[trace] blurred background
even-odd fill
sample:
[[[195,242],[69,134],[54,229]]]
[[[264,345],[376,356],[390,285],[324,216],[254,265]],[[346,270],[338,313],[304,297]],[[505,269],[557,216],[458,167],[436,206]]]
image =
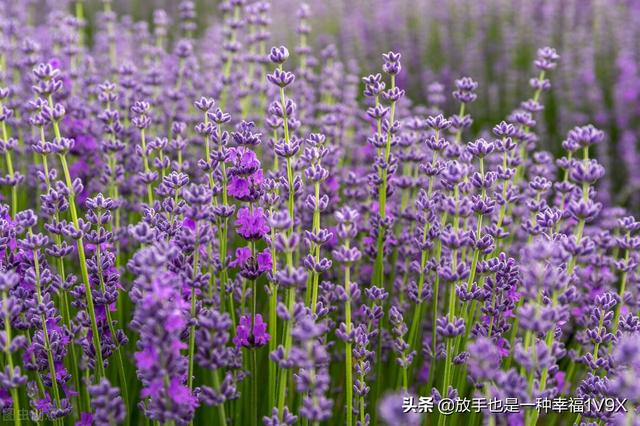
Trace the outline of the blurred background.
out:
[[[556,48],[561,57],[558,68],[549,76],[554,87],[544,100],[545,110],[540,117],[541,144],[556,155],[561,155],[561,143],[568,130],[577,125],[592,123],[606,131],[609,139],[598,154],[607,171],[607,189],[616,196],[611,201],[629,206],[640,206],[640,170],[638,166],[638,138],[640,134],[640,78],[638,64],[640,49],[640,0],[323,0],[309,2],[311,31],[309,41],[316,53],[333,43],[342,61],[362,76],[378,71],[383,51],[396,50],[403,54],[403,71],[399,82],[414,102],[427,104],[435,82],[442,84],[452,112],[456,109],[449,95],[455,79],[467,74],[479,82],[479,98],[471,108],[476,134],[505,118],[532,93],[527,81],[535,74],[532,64],[537,48],[549,45]],[[115,0],[112,4],[120,22],[146,22],[152,32],[154,9],[165,9],[175,27],[179,13],[177,0]],[[297,12],[302,2],[290,0],[271,0],[271,44],[296,45]],[[212,22],[221,21],[220,0],[195,0],[197,16],[196,38],[206,37]],[[103,6],[100,0],[83,0],[87,41],[92,44],[94,30],[99,23]],[[76,6],[74,1],[20,1],[35,20],[45,18],[47,9]],[[221,48],[210,43],[208,49]]]

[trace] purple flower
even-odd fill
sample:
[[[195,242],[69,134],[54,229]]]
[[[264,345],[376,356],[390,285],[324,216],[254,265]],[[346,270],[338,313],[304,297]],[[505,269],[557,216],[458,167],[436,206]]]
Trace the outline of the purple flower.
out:
[[[272,259],[271,253],[267,248],[265,250],[257,254],[258,270],[261,272],[266,272],[272,270],[272,264],[273,260]]]
[[[248,198],[252,195],[252,190],[255,190],[263,181],[263,175],[262,170],[258,170],[249,175],[232,175],[229,177],[228,188],[228,194],[240,200],[244,200]]]
[[[75,426],[92,426],[93,422],[93,417],[91,413],[83,412],[81,413],[80,414],[80,420],[75,423]]]
[[[172,400],[177,403],[181,405],[191,406],[195,409],[198,405],[197,399],[191,392],[188,387],[182,384],[178,379],[174,378],[171,382],[168,388],[168,392]]]
[[[260,163],[256,156],[255,152],[245,147],[238,148],[229,148],[229,160],[233,163],[228,172],[229,177],[228,186],[228,193],[235,198],[245,201],[254,201],[260,193],[261,185],[264,179]],[[233,134],[239,138],[240,134]]]
[[[134,359],[135,357],[137,367],[141,369],[146,370],[150,369],[155,366],[158,359],[158,354],[156,350],[153,346],[147,346],[142,351],[134,353]]]
[[[145,398],[147,397],[156,398],[160,397],[162,391],[164,386],[162,379],[154,379],[148,383],[148,385],[141,390],[141,397]]]
[[[118,388],[111,386],[108,379],[102,379],[99,384],[89,386],[89,392],[91,396],[91,405],[94,410],[93,420],[97,425],[106,424],[118,425],[124,422],[126,415],[125,405]]]
[[[267,325],[263,320],[261,314],[256,314],[252,324],[252,317],[249,315],[242,316],[236,330],[236,335],[233,339],[233,343],[238,347],[244,347],[251,348],[263,346],[272,338],[267,332]]]
[[[229,180],[228,187],[228,191],[229,195],[240,199],[245,197],[250,194],[250,183],[248,179],[241,177],[235,176],[231,176]]]
[[[249,149],[238,148],[234,150],[230,150],[232,156],[238,156],[234,164],[234,168],[230,172],[230,174],[233,170],[236,174],[245,175],[249,175],[254,173],[259,170],[260,165],[260,161],[258,160],[255,152]]]
[[[244,265],[252,256],[250,247],[241,247],[236,249],[235,258],[228,264],[233,267],[240,267]]]
[[[3,231],[6,235],[10,236],[7,247],[13,252],[17,247],[17,241],[12,231],[16,228],[16,223],[11,217],[8,213],[2,214],[2,218],[5,222],[3,227],[4,231]],[[4,257],[4,250],[2,254]]]
[[[278,47],[272,47],[270,51],[269,58],[270,61],[276,64],[282,64],[287,60],[289,56],[289,52],[287,48],[283,46]]]
[[[182,223],[184,227],[185,227],[193,231],[195,230],[195,228],[196,222],[192,219],[187,217],[187,218],[184,219]]]
[[[411,411],[405,412],[403,408],[404,404],[404,398],[410,396],[401,394],[388,394],[380,402],[378,409],[380,416],[386,425],[391,426],[396,425],[417,426],[421,424],[422,416],[416,412]],[[410,397],[415,400],[415,397]]]
[[[174,309],[173,311],[168,314],[164,324],[166,330],[171,332],[176,331],[182,331],[187,324],[187,322],[182,312],[178,309]]]
[[[236,221],[234,223],[236,226],[236,232],[244,238],[248,240],[255,240],[260,239],[269,232],[270,228],[267,222],[267,218],[262,208],[256,207],[252,209],[245,207],[238,209]]]
[[[188,360],[183,350],[187,347],[183,340],[183,334],[187,326],[189,307],[183,295],[184,277],[177,271],[187,265],[180,265],[177,249],[162,241],[139,250],[130,264],[137,276],[132,293],[136,307],[131,326],[140,336],[137,344],[140,351],[136,353],[137,375],[142,383],[141,395],[144,414],[151,419],[163,422],[172,420],[178,423],[188,423],[193,417],[196,406],[192,400],[184,396],[184,390],[175,385],[187,383]],[[177,402],[173,391],[179,392],[180,398]]]
[[[50,413],[53,408],[53,406],[50,395],[46,394],[44,398],[38,399],[34,402],[34,408],[37,410],[42,412],[46,414]]]

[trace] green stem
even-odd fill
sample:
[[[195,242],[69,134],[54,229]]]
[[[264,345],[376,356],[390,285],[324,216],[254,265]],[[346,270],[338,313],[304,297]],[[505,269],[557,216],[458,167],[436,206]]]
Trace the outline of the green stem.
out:
[[[256,349],[251,349],[252,354],[251,358],[252,362],[252,405],[252,411],[251,422],[252,426],[256,426],[258,419],[258,403],[260,400],[258,397],[258,392],[257,388],[258,384],[258,373],[256,357]]]
[[[12,355],[10,348],[12,340],[11,320],[8,305],[8,297],[6,291],[2,291],[3,308],[5,315],[4,321],[5,329],[5,337],[6,341],[4,350],[9,370],[9,375],[12,381],[14,376],[14,367]],[[15,425],[20,426],[21,424],[21,414],[18,390],[16,387],[12,387],[10,391],[13,403],[13,412]]]
[[[417,349],[421,329],[420,327],[422,319],[422,305],[423,307],[422,295],[425,277],[424,271],[428,257],[428,250],[423,249],[421,252],[421,258],[419,275],[418,280],[418,302],[415,308],[410,330],[409,333],[409,342],[410,348]],[[423,246],[427,241],[428,233],[430,229],[430,221],[425,221],[422,232],[422,240]],[[428,186],[427,197],[430,198],[432,194],[434,180],[434,176],[430,176]],[[434,151],[431,166],[434,168],[437,162],[438,155],[437,151]],[[437,140],[439,137],[439,131],[436,129],[435,136]]]
[[[51,349],[50,340],[45,316],[43,312],[40,316],[45,344],[45,349],[47,353],[49,368],[49,373],[51,377],[52,389],[57,409],[61,408],[61,403],[57,380],[54,358]],[[38,253],[34,248],[33,253],[34,263],[35,285],[38,305],[42,305],[42,293],[40,280],[41,276]],[[30,227],[28,233],[32,234]]]
[[[77,248],[79,260],[84,287],[87,307],[91,321],[91,325],[93,342],[96,355],[96,371],[99,379],[105,377],[104,370],[104,363],[103,359],[99,333],[92,294],[92,290],[88,274],[83,238],[82,237],[77,240]],[[80,229],[77,211],[75,201],[75,195],[72,188],[73,188],[65,153],[59,155],[63,170],[66,184],[70,191],[68,196],[69,206],[73,223],[75,229]],[[54,124],[54,130],[58,126]]]
[[[287,170],[288,192],[288,209],[289,217],[291,221],[291,225],[289,229],[289,234],[293,233],[294,219],[294,192],[293,171],[292,166],[291,157],[287,157],[286,162]],[[283,112],[285,142],[287,144],[289,144],[289,135],[287,113]],[[283,111],[284,111],[284,89],[281,89],[281,101],[283,104]]]
[[[109,306],[105,304],[105,311],[109,329],[114,343],[116,345],[116,356],[118,364],[118,371],[122,392],[122,397],[125,403],[126,410],[127,414],[129,411],[128,384],[125,374],[121,348],[120,344],[116,342],[116,335]],[[101,253],[100,246],[98,243],[96,250],[96,261],[98,269],[98,274],[101,290],[104,294],[106,290],[102,270]]]
[[[445,368],[441,394],[446,397],[451,380],[451,376],[453,368],[453,364],[452,360],[454,353],[454,338],[448,338],[446,344],[446,353]],[[455,318],[456,295],[455,294],[455,283],[451,283],[448,290],[449,299],[448,312],[448,318],[449,322],[453,322]],[[459,196],[459,185],[454,185],[454,200],[456,207],[455,214],[453,220],[453,227],[454,231],[458,232],[459,216],[458,208]],[[451,264],[453,269],[455,270],[457,266],[457,250],[453,249],[451,252]],[[439,426],[445,425],[448,417],[444,415],[440,415],[438,421]]]
[[[269,311],[269,322],[268,327],[271,338],[269,341],[269,351],[270,353],[276,350],[278,340],[277,313],[278,291],[278,286],[275,282],[270,282]],[[277,366],[275,362],[269,360],[268,367],[269,371],[268,394],[269,407],[273,407],[276,393],[276,382]],[[277,269],[276,265],[275,228],[271,228],[271,242],[270,246],[272,261],[272,267],[271,272],[273,277],[275,277]],[[273,213],[272,208],[270,208],[269,214],[271,218]]]
[[[144,128],[140,130],[142,154],[145,174],[150,172],[149,163],[147,153],[145,132]],[[151,182],[146,184],[147,190],[148,204],[150,208],[153,207],[153,191]]]
[[[288,369],[281,368],[279,373],[278,384],[278,415],[281,422],[283,419],[283,411],[285,402],[286,390],[288,378]],[[291,318],[285,322],[283,331],[284,337],[284,345],[285,357],[288,357],[292,344],[292,330],[293,326]],[[290,314],[293,310],[295,301],[295,288],[290,286],[287,290],[287,309]],[[286,252],[286,257],[287,267],[290,272],[293,268],[293,259],[291,250],[288,248]]]
[[[226,426],[227,422],[226,419],[226,415],[225,411],[224,402],[220,404],[219,404],[217,408],[218,408],[219,421],[221,426]],[[221,387],[220,379],[218,370],[213,371],[213,383],[216,390],[220,391]]]
[[[620,303],[616,304],[615,311],[613,322],[612,334],[615,336],[618,330],[619,323],[622,307],[624,304],[624,296],[626,288],[627,276],[628,275],[627,270],[629,266],[630,250],[627,248],[625,251],[624,262],[624,266],[625,270],[621,273],[620,287],[619,291]],[[630,237],[630,232],[627,232],[627,239],[631,238]]]
[[[315,198],[315,205],[313,217],[313,225],[312,232],[317,233],[320,229],[320,212],[319,208],[320,198],[320,183],[316,181],[314,186]],[[315,315],[317,307],[319,277],[319,273],[314,269],[312,273],[312,277],[311,298],[310,307],[313,315]],[[315,262],[320,262],[320,245],[314,243],[312,246],[312,253],[315,257]]]
[[[345,345],[345,371],[346,375],[345,379],[346,403],[347,404],[346,408],[347,426],[352,426],[353,408],[353,383],[352,350],[350,337],[351,331],[351,293],[350,289],[351,285],[350,278],[351,268],[349,263],[347,263],[345,268],[344,287],[346,295],[345,306],[345,328],[348,339]],[[345,243],[347,250],[349,247],[349,240],[347,239]]]
[[[11,187],[11,207],[12,217],[15,218],[18,211],[17,184],[13,184]],[[5,155],[7,167],[8,174],[12,177],[14,177],[14,171],[11,152],[9,148],[6,148]],[[9,140],[8,132],[6,122],[2,120],[2,124],[3,140],[7,143]],[[3,108],[2,103],[0,103],[0,110]]]
[[[227,247],[228,231],[227,227],[228,223],[228,218],[219,220],[218,232],[219,246],[219,254],[221,265],[220,283],[221,305],[223,307],[227,298],[226,291],[226,286],[228,279],[228,274],[226,262],[227,252]],[[221,163],[222,197],[222,201],[223,205],[228,205],[228,195],[227,180],[226,165],[224,161]],[[228,296],[229,311],[231,318],[234,330],[236,326],[236,315],[234,306],[233,293]],[[218,141],[222,141],[222,130],[220,125],[217,126]],[[218,147],[218,151],[221,155],[223,149],[221,142]],[[205,116],[205,121],[208,120]]]
[[[380,227],[378,231],[376,259],[374,267],[374,284],[380,287],[384,287],[384,248],[385,234],[386,230],[381,221]],[[378,201],[379,215],[381,220],[386,218],[386,209],[387,193],[388,167],[385,167],[381,173],[382,182],[379,189],[378,196]],[[390,157],[391,147],[391,127],[394,122],[396,102],[391,101],[389,127],[387,131],[384,153],[385,164],[388,166],[388,162]],[[395,75],[391,75],[391,90],[395,89]]]
[[[189,347],[188,384],[189,389],[193,389],[193,375],[194,363],[195,341],[195,334],[196,330],[195,321],[190,327],[189,338]],[[199,240],[198,223],[196,220],[194,234],[195,232],[195,239],[193,259],[193,270],[194,278],[199,272]],[[191,290],[191,303],[190,316],[193,321],[195,319],[197,296],[194,286]]]

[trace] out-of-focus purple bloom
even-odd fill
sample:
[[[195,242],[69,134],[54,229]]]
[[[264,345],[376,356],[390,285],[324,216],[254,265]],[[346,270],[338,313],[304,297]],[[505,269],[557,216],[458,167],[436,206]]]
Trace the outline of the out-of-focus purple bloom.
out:
[[[413,411],[405,412],[404,407],[403,409],[405,399],[412,396],[405,394],[390,394],[383,397],[377,409],[381,418],[388,426],[399,425],[416,426],[421,424],[422,419],[422,415]]]

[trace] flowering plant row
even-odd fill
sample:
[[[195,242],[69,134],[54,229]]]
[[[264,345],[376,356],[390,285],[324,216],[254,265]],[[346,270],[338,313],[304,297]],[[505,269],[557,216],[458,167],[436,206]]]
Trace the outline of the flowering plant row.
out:
[[[634,378],[640,373],[640,324],[637,290],[640,223],[626,210],[602,203],[596,188],[606,169],[594,158],[594,147],[605,142],[605,133],[591,125],[574,127],[561,143],[564,154],[560,159],[541,149],[536,127],[560,55],[549,46],[538,50],[528,97],[488,129],[472,128],[478,83],[468,76],[457,79],[450,95],[438,84],[428,106],[410,101],[401,84],[403,56],[390,50],[361,77],[346,68],[333,46],[315,56],[308,42],[310,8],[298,10],[298,45],[292,55],[286,47],[269,47],[270,3],[233,0],[222,4],[225,21],[216,31],[220,42],[213,46],[194,37],[195,4],[181,1],[177,30],[173,34],[167,14],[156,10],[153,29],[118,21],[106,0],[93,48],[86,41],[81,1],[73,18],[61,9],[51,12],[47,26],[34,26],[22,15],[4,17],[0,42],[0,156],[2,200],[0,204],[0,360],[0,408],[14,423],[93,424],[262,424],[269,426],[301,424],[525,424],[551,423],[636,424],[640,391]],[[532,409],[497,412],[488,409],[450,414],[405,409],[406,401],[422,396],[432,404],[476,398],[515,400],[531,407],[536,401],[570,397],[590,401],[582,411],[553,413]],[[617,410],[603,410],[599,401],[617,401]],[[451,95],[458,108],[448,112],[443,101]]]

